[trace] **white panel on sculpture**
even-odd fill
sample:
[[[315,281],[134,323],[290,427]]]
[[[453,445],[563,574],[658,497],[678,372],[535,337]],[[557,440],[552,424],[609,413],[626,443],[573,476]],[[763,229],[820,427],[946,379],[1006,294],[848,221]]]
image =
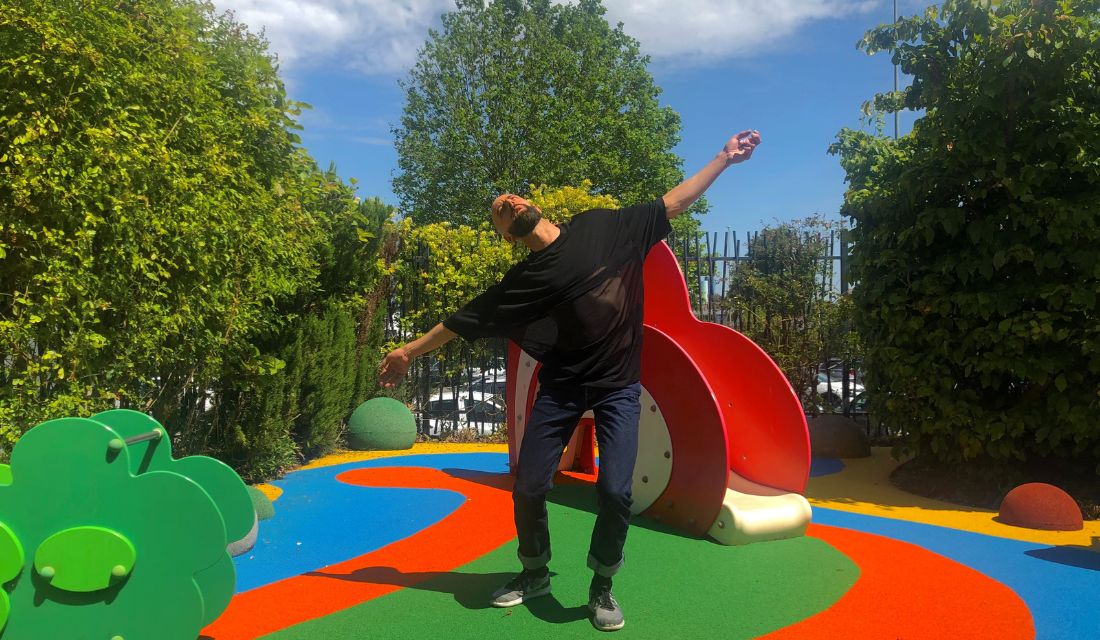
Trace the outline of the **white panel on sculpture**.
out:
[[[633,477],[632,493],[633,497],[632,512],[638,514],[651,506],[665,490],[671,477],[673,464],[673,455],[671,439],[663,415],[650,393],[643,386],[641,394],[641,415],[639,423],[639,439],[637,459]]]

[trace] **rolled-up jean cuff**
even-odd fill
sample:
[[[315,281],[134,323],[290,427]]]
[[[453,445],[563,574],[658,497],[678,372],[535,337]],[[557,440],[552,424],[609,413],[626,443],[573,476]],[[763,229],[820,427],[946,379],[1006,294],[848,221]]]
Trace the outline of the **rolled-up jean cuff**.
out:
[[[605,565],[601,563],[591,554],[588,555],[588,567],[600,576],[607,577],[613,577],[621,568],[625,560],[625,556],[619,560],[620,561],[613,565]]]
[[[518,557],[523,567],[528,570],[535,570],[546,566],[550,559],[550,551],[548,550],[537,557],[531,558],[523,555],[517,551]]]

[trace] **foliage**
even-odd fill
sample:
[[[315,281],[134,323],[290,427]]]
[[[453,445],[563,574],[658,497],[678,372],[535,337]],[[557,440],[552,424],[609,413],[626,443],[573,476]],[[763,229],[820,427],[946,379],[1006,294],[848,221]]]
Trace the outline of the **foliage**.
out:
[[[529,201],[533,204],[542,212],[544,218],[555,224],[567,221],[575,214],[598,208],[617,209],[621,206],[618,200],[611,195],[593,193],[593,184],[591,180],[585,179],[577,187],[569,186],[557,188],[551,188],[544,184],[530,187]]]
[[[1100,459],[1100,433],[1096,428],[1100,399],[1100,173],[1100,4],[1094,0],[1006,0],[999,2],[957,1],[870,31],[860,45],[870,53],[888,49],[914,84],[904,92],[876,96],[875,108],[925,110],[911,134],[895,142],[861,132],[843,130],[831,151],[839,155],[850,184],[843,211],[855,220],[853,268],[857,324],[866,346],[867,385],[873,410],[911,435],[906,450],[947,464],[971,459],[1009,466],[1018,460],[1057,459],[1091,469]]]
[[[298,447],[314,448],[315,439],[266,418],[263,428],[240,421],[257,410],[253,403],[283,400],[260,397],[265,380],[287,365],[279,356],[304,317],[335,306],[346,310],[356,328],[371,326],[366,294],[377,276],[370,227],[378,205],[356,204],[351,188],[319,170],[298,144],[295,119],[302,105],[288,100],[265,42],[208,3],[189,0],[124,0],[108,3],[67,0],[13,0],[0,5],[0,347],[0,436],[8,443],[28,427],[55,416],[88,414],[118,404],[152,412],[172,430],[184,453],[214,451],[241,465],[242,474],[274,472],[296,458]]]
[[[406,82],[401,83],[407,98],[400,127],[394,130],[401,172],[393,186],[416,224],[445,221],[477,226],[495,196],[507,191],[525,195],[528,184],[575,185],[589,178],[598,193],[609,194],[626,203],[642,202],[662,195],[682,179],[679,159],[671,150],[678,141],[679,117],[671,108],[658,105],[659,91],[647,69],[648,58],[640,54],[637,42],[606,21],[600,0],[581,0],[575,4],[561,4],[545,0],[458,0],[456,10],[444,15],[442,32],[432,32]]]
[[[403,240],[398,261],[392,266],[397,288],[396,295],[404,301],[401,322],[405,331],[419,334],[427,331],[491,285],[499,281],[510,267],[527,254],[521,242],[512,247],[502,240],[490,223],[487,212],[477,226],[456,225],[446,222],[417,225],[407,218],[400,222],[398,232]],[[542,211],[545,218],[554,223],[564,222],[577,213],[596,208],[618,208],[618,202],[612,196],[591,193],[592,183],[584,179],[577,188],[570,186],[554,188],[543,185],[531,185],[531,202]]]
[[[828,250],[828,235],[837,225],[817,217],[764,228],[759,234],[750,237],[747,260],[739,264],[728,284],[730,292],[721,302],[732,316],[732,324],[766,351],[775,361],[797,392],[812,388],[822,354],[829,354],[851,362],[859,358],[858,343],[849,342],[850,305],[846,296],[838,296],[830,282],[833,270]]]

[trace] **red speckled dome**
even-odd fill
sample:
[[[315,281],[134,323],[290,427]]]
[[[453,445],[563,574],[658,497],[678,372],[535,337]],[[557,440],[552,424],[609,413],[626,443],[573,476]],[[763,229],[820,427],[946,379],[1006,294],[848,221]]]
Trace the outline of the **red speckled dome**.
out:
[[[1001,521],[1006,524],[1036,529],[1063,531],[1074,531],[1083,529],[1083,522],[1081,510],[1071,496],[1058,487],[1043,483],[1028,483],[1019,486],[1008,493],[1001,504],[999,516]]]

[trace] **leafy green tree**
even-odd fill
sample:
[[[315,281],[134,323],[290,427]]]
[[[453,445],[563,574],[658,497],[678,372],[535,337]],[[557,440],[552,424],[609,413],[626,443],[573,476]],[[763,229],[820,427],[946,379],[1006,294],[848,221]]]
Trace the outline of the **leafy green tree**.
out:
[[[215,452],[253,479],[267,477],[308,455],[333,447],[353,398],[372,393],[373,380],[356,370],[377,361],[381,307],[373,290],[380,274],[376,259],[382,223],[392,211],[374,199],[357,203],[353,188],[315,166],[295,134],[299,105],[288,99],[265,41],[207,3],[194,0],[122,0],[115,2],[64,0],[13,0],[0,4],[0,444],[6,446],[35,423],[65,415],[85,415],[120,404],[153,413],[171,431],[181,453]],[[313,390],[324,366],[339,374],[330,394]],[[316,423],[294,425],[303,416],[322,416]]]
[[[905,92],[875,96],[877,110],[924,110],[911,134],[896,141],[845,129],[834,146],[850,181],[843,212],[855,219],[853,269],[856,318],[866,349],[867,384],[872,408],[885,422],[910,434],[906,449],[926,459],[951,464],[970,459],[1008,467],[1022,460],[1084,465],[1089,470],[1100,460],[1100,301],[1100,54],[1100,3],[1094,0],[1005,0],[996,3],[960,0],[870,31],[860,45],[870,53],[887,49],[914,82]]]
[[[678,141],[680,118],[671,108],[658,105],[659,91],[647,69],[648,58],[640,54],[637,42],[606,21],[600,0],[582,0],[575,4],[561,4],[545,0],[502,0],[488,4],[479,0],[458,0],[456,10],[444,15],[442,32],[432,32],[407,80],[401,84],[407,95],[401,125],[394,130],[401,174],[394,180],[394,189],[417,224],[445,221],[476,226],[483,220],[493,198],[503,192],[526,194],[529,182],[561,187],[590,179],[596,191],[630,204],[659,197],[682,179],[681,161],[671,150]],[[690,226],[689,217],[676,226]]]
[[[19,0],[0,5],[0,337],[6,354],[0,401],[17,431],[51,415],[84,413],[116,398],[145,407],[153,398],[174,398],[225,360],[246,358],[240,337],[274,320],[263,310],[270,299],[292,293],[316,273],[302,245],[313,246],[319,231],[310,213],[296,208],[293,196],[299,160],[292,126],[296,105],[287,100],[263,42],[205,4],[161,0],[115,3]]]

